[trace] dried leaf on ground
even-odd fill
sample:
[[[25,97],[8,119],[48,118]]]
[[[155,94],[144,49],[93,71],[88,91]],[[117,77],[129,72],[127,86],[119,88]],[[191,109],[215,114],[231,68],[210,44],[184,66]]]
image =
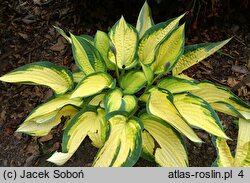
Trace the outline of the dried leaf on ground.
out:
[[[42,142],[46,142],[54,138],[53,137],[53,136],[50,132],[49,134],[38,139],[40,140],[37,140],[41,143]]]
[[[62,49],[63,51],[66,45],[65,44],[66,42],[64,38],[60,37],[59,37],[57,41],[57,43],[50,47],[50,50],[55,51],[56,51],[60,52]]]

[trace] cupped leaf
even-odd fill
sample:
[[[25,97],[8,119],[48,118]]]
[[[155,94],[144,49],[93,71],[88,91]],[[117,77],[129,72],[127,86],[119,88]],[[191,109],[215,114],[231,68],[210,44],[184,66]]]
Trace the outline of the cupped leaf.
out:
[[[188,93],[184,93],[182,94],[178,94],[174,95],[174,104],[180,113],[191,126],[202,129],[216,136],[224,138],[228,138],[224,132],[220,122],[219,118],[216,113],[208,103],[204,100],[203,99]]]
[[[178,131],[185,135],[186,137],[195,142],[202,142],[201,140],[195,133],[192,129],[186,122],[179,112],[177,110],[173,104],[173,96],[168,91],[156,89],[157,88],[153,88],[150,92],[151,92],[147,103],[147,109],[148,113],[158,117],[164,120],[172,126]]]
[[[209,82],[202,82],[197,85],[200,89],[196,90],[190,91],[191,93],[202,98],[208,102],[209,103],[223,102],[229,104],[235,108],[244,118],[249,119],[250,119],[250,106],[241,100],[234,94],[231,91],[224,87],[219,85],[215,85]],[[224,112],[224,111],[223,109],[219,109],[220,112]],[[228,109],[232,109],[233,113],[234,111],[232,108],[227,108],[227,111]],[[228,112],[226,111],[225,113],[229,114],[228,113]]]
[[[198,85],[197,87],[198,81],[192,80],[188,80],[176,77],[170,76],[160,80],[160,81],[157,85],[158,87],[169,91],[174,94],[175,93],[180,93],[195,90],[199,89]]]
[[[178,61],[176,65],[174,66],[173,71],[173,75],[177,75],[179,74],[186,69],[196,64],[202,60],[206,58],[214,53],[226,44],[231,40],[231,38],[220,42],[212,43],[204,43],[193,45],[187,46],[185,47],[185,51],[184,53]]]
[[[70,105],[68,105],[59,110],[51,112],[51,113],[40,116],[27,121],[27,120],[23,122],[17,130],[17,132],[20,132],[28,134],[32,136],[44,136],[48,134],[51,130],[52,128],[56,126],[61,122],[61,118],[62,116],[66,117],[66,119],[65,123],[67,123],[69,119],[73,118],[73,117],[78,111],[79,110],[75,107]],[[40,122],[43,121],[42,123]]]
[[[50,113],[52,113],[59,110],[63,107],[67,105],[71,105],[79,107],[83,104],[83,101],[80,99],[79,98],[75,99],[70,99],[71,94],[70,93],[68,94],[62,95],[58,97],[54,98],[51,99],[40,105],[34,109],[32,111],[29,115],[25,121],[29,121],[33,119],[38,123],[42,123],[47,121],[46,120],[44,121],[42,116],[46,115],[50,116]],[[40,120],[36,119],[39,117]],[[43,118],[46,119],[46,118],[47,117]]]
[[[140,11],[137,21],[136,28],[139,34],[139,38],[141,38],[146,31],[154,25],[153,18],[152,20],[151,10],[149,6],[148,5],[147,1],[146,0]]]
[[[103,108],[104,108],[104,99],[105,93],[100,93],[102,94],[98,94],[92,98],[91,99],[88,103],[88,105],[93,106],[99,106]]]
[[[131,95],[124,95],[122,91],[120,89],[116,88],[116,89],[111,90],[105,95],[104,102],[105,109],[107,113],[109,113],[115,111],[125,111],[129,113],[135,110],[137,106],[137,100],[135,96]]]
[[[163,39],[165,37],[169,34],[177,27],[180,20],[184,15],[184,14],[178,17],[167,21],[162,23],[157,24],[153,26],[145,32],[139,43],[138,52],[139,60],[144,64],[150,64],[154,61],[156,48],[157,46]]]
[[[54,163],[58,165],[62,165],[67,162],[78,148],[82,142],[88,134],[89,133],[99,129],[98,128],[97,122],[98,123],[102,124],[105,119],[103,110],[101,109],[96,112],[95,111],[87,110],[84,109],[78,113],[75,117],[70,120],[69,124],[65,130],[63,136],[62,148],[62,152],[55,152],[47,161]],[[97,129],[93,129],[96,127]]]
[[[105,32],[101,31],[98,30],[95,36],[94,42],[95,46],[101,54],[105,62],[108,69],[115,70],[115,64],[109,60],[108,56],[108,52],[109,52],[113,43],[112,42],[108,36]]]
[[[84,39],[79,37],[80,36],[74,36],[72,33],[71,35],[73,56],[77,65],[85,74],[86,75],[97,72],[105,72],[106,70],[105,62],[104,61],[101,55],[97,49],[90,43]]]
[[[123,69],[128,69],[136,65],[137,61],[137,59],[135,58],[137,50],[138,39],[138,35],[136,29],[132,26],[127,23],[123,17],[121,17],[121,18],[112,28],[109,33],[109,36],[115,47],[116,51],[116,53],[109,51],[109,58],[115,65],[117,61],[117,64],[118,68]]]
[[[185,40],[184,36],[184,25],[186,24],[183,24],[183,25],[174,30],[170,35],[166,37],[157,45],[157,49],[155,59],[152,64],[151,67],[151,69],[155,72],[153,73],[159,74],[165,72],[165,66],[167,62],[170,63],[170,64],[167,71],[170,71],[180,57],[183,53],[184,49],[184,44]]]
[[[106,140],[109,128],[108,124],[104,117],[105,115],[105,111],[103,109],[99,108],[98,110],[97,108],[98,114],[99,116],[103,116],[97,120],[92,121],[92,126],[88,133],[88,135],[92,142],[92,145],[98,148],[101,148],[104,144],[105,140]]]
[[[80,70],[78,70],[74,72],[73,72],[72,76],[73,74],[73,79],[74,83],[79,83],[85,76],[84,72]]]
[[[137,98],[133,95],[124,95],[122,99],[121,111],[125,111],[129,113],[135,112],[133,111],[136,110],[137,108]]]
[[[98,93],[102,91],[103,89],[107,88],[111,88],[113,83],[112,77],[108,74],[107,73],[97,72],[99,73],[94,73],[85,77],[85,78],[80,81],[73,92],[71,96],[71,98],[83,97],[87,97]]]
[[[122,88],[124,93],[127,94],[133,94],[137,92],[143,88],[147,82],[147,81],[143,72],[134,70],[132,70],[122,77],[120,84],[121,88]]]
[[[154,154],[155,158],[155,161],[160,165],[166,167],[184,167],[188,166],[188,159],[186,151],[184,146],[183,145],[183,141],[179,134],[169,125],[164,121],[160,119],[147,114],[144,114],[140,116],[140,118],[143,123],[144,127],[155,140],[158,143],[159,147],[155,147],[155,145],[150,138],[149,141],[143,141],[143,144],[147,142],[149,142],[147,146],[143,145],[144,148],[148,146],[147,151],[152,155],[152,152],[154,148],[155,150]]]
[[[134,117],[130,118],[129,119],[122,115],[117,115],[109,119],[110,125],[110,134],[107,140],[104,145],[100,150],[94,160],[93,165],[95,167],[121,167],[121,166],[125,167],[132,166],[136,163],[139,158],[141,153],[142,143],[142,139],[141,135],[142,131],[142,125],[139,119]]]
[[[47,86],[51,88],[55,91],[56,94],[61,94],[65,93],[69,90],[70,90],[74,87],[73,80],[71,72],[64,68],[65,67],[58,66],[52,63],[44,61],[45,62],[37,62],[29,64],[27,64],[16,69],[0,77],[0,80],[5,82],[16,83],[34,85],[42,85]]]

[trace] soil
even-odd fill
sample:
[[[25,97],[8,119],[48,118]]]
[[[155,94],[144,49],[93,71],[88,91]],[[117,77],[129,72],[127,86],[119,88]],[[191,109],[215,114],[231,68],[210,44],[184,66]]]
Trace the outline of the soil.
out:
[[[49,61],[71,69],[75,68],[70,46],[65,41],[55,30],[52,25],[56,25],[75,34],[87,34],[93,36],[97,29],[107,31],[123,14],[127,21],[135,25],[138,13],[144,1],[98,1],[94,1],[46,0],[22,0],[18,1],[10,0],[0,0],[0,76],[18,67],[28,63],[39,61]],[[249,102],[250,98],[249,78],[250,62],[250,49],[249,12],[249,5],[245,5],[233,8],[224,16],[225,12],[217,12],[216,10],[203,12],[197,18],[193,11],[186,16],[187,22],[186,44],[193,44],[203,42],[215,42],[234,36],[232,40],[219,52],[184,72],[199,80],[209,80],[229,87],[244,101]],[[61,137],[60,126],[52,130],[50,134],[41,138],[34,137],[14,132],[32,110],[52,95],[52,91],[46,87],[11,84],[0,82],[0,166],[56,166],[45,161],[53,152],[60,149]],[[215,149],[211,142],[211,136],[200,130],[195,130],[204,142],[200,146],[185,139],[191,166],[210,166],[216,157]],[[64,166],[90,166],[97,151],[91,144],[89,139],[86,139],[74,155]],[[152,10],[155,22],[163,21],[189,9],[179,4],[171,6],[179,6],[174,10],[165,13],[164,2],[158,4],[154,1],[149,1],[152,5]],[[233,140],[228,142],[232,151],[235,149],[237,137],[237,127],[231,122],[235,119],[226,115],[218,114],[228,135]],[[156,166],[156,164],[140,159],[135,166]]]

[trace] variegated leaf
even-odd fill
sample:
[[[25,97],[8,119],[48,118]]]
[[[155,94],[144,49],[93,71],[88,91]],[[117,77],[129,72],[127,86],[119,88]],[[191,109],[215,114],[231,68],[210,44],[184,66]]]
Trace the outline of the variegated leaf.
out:
[[[57,31],[59,33],[70,43],[71,43],[71,38],[67,36],[65,32],[60,28],[56,26],[53,26]]]
[[[197,136],[193,130],[187,123],[181,115],[177,110],[173,104],[173,96],[167,91],[161,90],[154,88],[152,89],[151,89],[149,98],[147,104],[147,109],[148,113],[158,117],[162,119],[168,123],[172,126],[178,131],[186,136],[191,140],[195,142],[202,142],[200,138]]]
[[[217,158],[215,162],[214,163],[215,166],[224,167],[250,167],[250,120],[246,120],[241,118],[239,120],[239,129],[235,157],[232,156],[230,150],[229,146],[227,145],[226,140],[221,138],[217,138],[214,140],[217,151]]]
[[[224,87],[219,85],[215,85],[209,82],[202,82],[197,85],[200,89],[196,90],[190,91],[191,93],[202,98],[211,104],[214,103],[219,102],[223,102],[229,104],[235,108],[244,118],[249,119],[250,119],[250,106],[241,100],[234,94],[231,91]],[[225,114],[226,112],[228,115],[228,110],[231,109],[233,113],[235,110],[231,108],[226,108]],[[219,110],[220,112],[224,112],[223,108],[220,108]]]
[[[195,90],[199,89],[198,85],[197,87],[198,81],[192,80],[188,80],[176,77],[170,76],[160,80],[160,81],[157,85],[158,87],[169,91],[174,94],[175,93],[180,93]]]
[[[227,141],[223,138],[216,138],[215,143],[217,151],[217,158],[215,162],[214,163],[215,166],[224,167],[232,167],[233,165],[234,159],[230,151],[230,149],[226,142]]]
[[[154,77],[154,74],[151,68],[149,67],[151,66],[145,65],[144,64],[140,62],[140,63],[142,67],[142,69],[148,84],[149,84],[153,81]]]
[[[100,93],[102,94],[97,94],[96,96],[92,97],[90,101],[89,100],[88,105],[93,106],[99,106],[103,108],[104,108],[104,99],[105,93]]]
[[[239,167],[237,166],[250,167],[250,119],[246,120],[241,118],[239,120],[239,130],[238,134],[237,145],[234,162],[234,166]]]
[[[97,72],[99,73],[94,73],[85,77],[85,78],[80,81],[73,92],[71,96],[71,98],[83,97],[87,97],[101,92],[103,89],[107,88],[111,88],[113,83],[112,77],[108,74],[107,73]]]
[[[17,130],[17,132],[20,132],[28,134],[34,136],[44,136],[48,134],[51,130],[52,128],[56,126],[61,122],[61,118],[62,116],[67,117],[65,123],[67,123],[78,111],[78,109],[77,108],[70,105],[68,105],[59,110],[54,111],[48,114],[43,115],[33,119],[24,121]]]
[[[158,74],[166,72],[170,71],[182,54],[183,54],[184,48],[185,37],[184,32],[184,25],[186,24],[183,24],[183,25],[174,30],[171,34],[163,39],[157,46],[156,54],[155,59],[151,65],[150,67],[154,72],[154,73]],[[166,71],[166,70],[165,66],[167,62],[170,64]]]
[[[131,95],[124,95],[122,91],[120,89],[116,88],[117,89],[110,90],[105,96],[104,101],[105,109],[107,113],[107,114],[114,111],[125,111],[129,113],[134,111],[136,109],[137,105],[137,100],[135,96]]]
[[[95,38],[94,42],[95,46],[101,54],[105,62],[108,69],[115,70],[115,63],[111,62],[108,57],[108,53],[111,49],[112,44],[113,44],[109,37],[108,36],[105,32],[101,31],[98,30],[95,36]]]
[[[62,148],[62,152],[55,152],[47,161],[51,162],[58,165],[62,165],[68,161],[78,148],[83,140],[84,140],[88,133],[98,130],[98,125],[95,124],[100,122],[100,126],[102,124],[105,119],[103,110],[101,109],[96,112],[95,111],[87,110],[84,109],[78,113],[73,119],[71,119],[67,127],[64,132],[63,137]],[[96,126],[96,129],[92,129],[95,128]]]
[[[92,73],[98,72],[102,72],[106,71],[106,68],[105,63],[101,55],[97,49],[90,43],[84,39],[78,36],[73,36],[75,35],[71,34],[73,56],[78,67],[83,71],[85,75],[88,75]]]
[[[73,74],[73,79],[74,83],[79,83],[85,76],[84,72],[80,70],[78,70],[74,72],[73,72],[72,76]]]
[[[143,88],[147,82],[147,81],[143,72],[134,70],[132,70],[122,77],[120,84],[120,85],[123,90],[124,94],[133,94],[137,92]]]
[[[26,119],[25,121],[35,120],[38,123],[42,123],[47,121],[46,118],[48,117],[40,118],[45,115],[51,116],[50,113],[52,113],[59,110],[63,107],[67,105],[71,105],[79,107],[83,104],[83,101],[80,99],[79,98],[75,99],[70,99],[71,94],[70,93],[68,94],[62,95],[58,97],[54,98],[53,98],[38,106],[34,109],[32,111]],[[39,118],[40,120],[36,119]]]
[[[167,21],[162,23],[157,24],[153,26],[145,32],[139,43],[138,52],[139,60],[144,64],[150,64],[154,61],[155,55],[155,51],[157,46],[163,39],[165,37],[168,35],[177,27],[180,20],[184,15],[184,14],[178,17]]]
[[[160,147],[155,147],[155,143],[154,145],[151,139],[150,145],[150,149],[148,151],[151,155],[154,153],[155,159],[156,162],[160,165],[166,167],[184,167],[188,166],[188,159],[186,151],[184,146],[183,145],[183,141],[179,134],[169,125],[164,121],[160,119],[147,114],[142,114],[140,118],[144,125],[144,127],[155,140],[159,146]],[[154,148],[155,152],[152,152],[153,150]],[[145,148],[145,145],[142,146]],[[145,143],[145,141],[142,142]]]
[[[148,133],[145,129],[142,133],[142,151],[141,156],[145,159],[149,161],[155,161],[154,153],[155,149],[155,144],[154,139],[150,133]]]
[[[151,10],[149,6],[148,5],[147,1],[146,0],[140,11],[137,21],[136,28],[139,34],[139,38],[141,38],[146,31],[154,25],[154,24],[151,14]]]
[[[136,163],[139,158],[141,153],[142,143],[142,139],[141,135],[142,131],[142,125],[139,119],[134,117],[130,118],[129,119],[122,115],[116,115],[109,120],[110,124],[110,134],[107,140],[104,145],[100,150],[95,158],[93,165],[95,167],[119,167],[124,166],[122,167],[132,166]]]
[[[116,53],[112,52],[114,51],[109,51],[109,59],[115,64],[117,63],[118,68],[123,69],[128,69],[136,65],[137,61],[137,59],[135,58],[137,50],[138,39],[138,35],[136,29],[132,26],[127,23],[123,17],[121,17],[121,18],[112,28],[109,33],[109,36],[115,47]]]
[[[184,93],[182,94],[178,94],[174,95],[174,104],[180,113],[191,126],[202,129],[210,133],[219,137],[226,138],[228,138],[224,132],[224,131],[221,125],[219,118],[216,113],[208,103],[204,100],[203,99],[188,93]]]
[[[44,61],[45,62],[36,62],[22,66],[0,77],[0,81],[15,83],[34,85],[43,85],[47,86],[51,88],[55,91],[56,94],[63,94],[70,90],[74,88],[73,80],[71,72],[64,68],[65,67],[57,66],[52,63]]]
[[[179,74],[186,69],[206,58],[218,50],[226,44],[231,40],[231,38],[220,42],[212,43],[205,43],[194,45],[187,46],[184,53],[177,63],[173,69],[173,75],[177,75]]]
[[[93,123],[91,128],[88,133],[88,135],[92,142],[92,145],[98,148],[101,148],[103,146],[108,134],[108,130],[109,130],[108,124],[104,117],[105,115],[105,111],[103,109],[99,108],[97,111],[99,116],[103,116],[98,120],[96,120],[91,123]]]

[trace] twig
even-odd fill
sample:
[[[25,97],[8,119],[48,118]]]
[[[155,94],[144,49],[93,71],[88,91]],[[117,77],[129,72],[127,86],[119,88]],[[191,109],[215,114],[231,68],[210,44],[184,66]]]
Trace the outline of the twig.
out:
[[[243,45],[246,46],[246,44],[239,38],[237,37],[239,36],[234,36],[234,39]]]

